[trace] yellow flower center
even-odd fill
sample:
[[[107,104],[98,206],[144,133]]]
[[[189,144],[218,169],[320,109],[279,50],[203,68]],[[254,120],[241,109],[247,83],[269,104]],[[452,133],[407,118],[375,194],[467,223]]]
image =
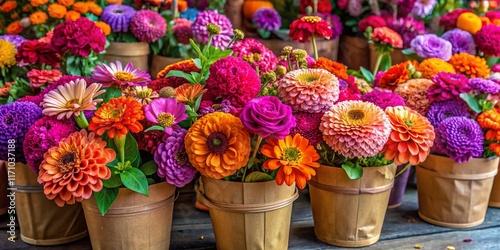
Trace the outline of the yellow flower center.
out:
[[[319,80],[319,79],[318,75],[309,73],[303,73],[305,74],[300,74],[297,78],[300,82],[311,83],[315,81]]]
[[[152,89],[145,87],[136,87],[135,89],[137,97],[141,99],[145,99],[151,96],[152,92]]]
[[[105,109],[101,115],[104,118],[117,118],[121,116],[122,114],[122,109],[116,108],[112,108],[114,109]]]
[[[79,103],[79,99],[77,98],[74,99],[72,99],[66,102],[66,105],[65,103],[64,108],[72,108],[75,106],[73,105]]]
[[[322,21],[322,18],[317,16],[305,16],[301,18],[302,21],[310,23],[316,23]]]
[[[407,118],[403,120],[406,125],[406,126],[411,127],[416,124],[415,123],[412,119],[411,119]]]
[[[302,154],[298,148],[294,147],[289,147],[284,149],[282,159],[288,161],[290,165],[298,165],[300,162],[302,158]]]
[[[63,174],[67,173],[73,170],[76,164],[77,158],[75,152],[68,152],[68,153],[61,157],[58,163],[59,171]]]
[[[175,118],[172,114],[163,112],[158,116],[158,122],[160,126],[165,127],[171,127],[175,120]]]
[[[131,74],[127,72],[119,71],[121,72],[116,72],[114,75],[118,80],[123,81],[130,81],[134,79],[134,75]]]
[[[349,119],[357,121],[358,120],[362,120],[365,116],[364,112],[361,110],[350,110],[348,113],[348,115]]]

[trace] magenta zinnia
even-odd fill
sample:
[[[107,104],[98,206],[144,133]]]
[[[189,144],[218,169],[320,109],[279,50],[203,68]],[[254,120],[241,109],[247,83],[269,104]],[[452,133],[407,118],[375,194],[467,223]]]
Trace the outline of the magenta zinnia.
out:
[[[101,66],[96,66],[96,69],[92,73],[92,79],[95,81],[103,84],[103,86],[108,87],[112,85],[125,86],[143,86],[150,82],[151,78],[147,71],[138,68],[134,69],[133,64],[129,62],[124,68],[119,60],[114,63],[109,63],[109,66],[103,63]]]
[[[150,43],[158,40],[165,35],[167,28],[167,24],[165,20],[159,13],[149,10],[139,10],[134,16],[131,20],[130,24],[130,28],[135,37],[141,41]]]
[[[146,119],[151,122],[157,124],[162,127],[164,127],[165,132],[168,134],[172,134],[173,130],[180,128],[178,123],[186,119],[189,116],[185,113],[186,109],[185,105],[179,102],[173,98],[160,98],[152,101],[151,104],[147,105],[144,107]]]

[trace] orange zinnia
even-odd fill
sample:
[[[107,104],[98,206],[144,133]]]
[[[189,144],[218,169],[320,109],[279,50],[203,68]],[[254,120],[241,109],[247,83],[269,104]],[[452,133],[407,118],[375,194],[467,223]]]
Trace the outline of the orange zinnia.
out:
[[[447,62],[441,59],[435,58],[428,58],[423,61],[418,65],[417,69],[421,74],[421,78],[432,79],[437,73],[441,72],[445,72],[454,73],[456,72],[453,66]]]
[[[500,144],[498,143],[493,143],[489,145],[489,149],[491,149],[496,155],[500,155]]]
[[[176,91],[175,96],[178,102],[181,102],[185,104],[190,104],[188,105],[194,104],[194,103],[199,96],[203,94],[207,91],[202,84],[191,84],[187,83],[180,86],[175,89]]]
[[[111,27],[106,23],[101,21],[97,21],[96,20],[95,25],[100,28],[105,36],[109,35],[111,32]]]
[[[83,14],[87,13],[89,9],[87,2],[77,2],[72,6],[72,10],[79,12]]]
[[[191,59],[187,59],[189,60],[185,60],[181,61],[168,65],[162,70],[158,73],[156,77],[157,79],[166,77],[167,74],[172,70],[179,70],[189,74],[189,73],[194,72],[200,72],[200,69],[197,68],[194,63]]]
[[[478,56],[472,55],[468,53],[457,53],[452,56],[448,62],[452,65],[457,72],[462,73],[466,75],[471,78],[479,77],[481,78],[485,78],[489,77],[490,73],[490,69],[485,59]]]
[[[343,63],[336,62],[327,58],[323,57],[319,57],[317,61],[312,65],[312,68],[317,68],[326,70],[334,75],[339,78],[346,80],[348,79],[347,68],[348,67],[342,64]]]
[[[144,129],[140,122],[140,121],[144,119],[144,113],[141,105],[138,101],[131,97],[126,97],[122,96],[120,97],[111,99],[108,103],[103,104],[100,108],[96,110],[95,114],[88,128],[89,130],[94,131],[99,135],[102,135],[106,130],[108,138],[113,138],[116,136],[121,137],[126,135],[130,131],[137,133]]]
[[[40,5],[46,4],[50,1],[48,0],[30,0],[30,4],[34,7],[38,7]],[[25,11],[24,8],[23,6],[23,11]]]
[[[30,12],[32,7],[30,4],[27,4],[23,6],[22,9],[23,12]]]
[[[383,75],[380,80],[378,87],[392,90],[396,89],[397,85],[406,82],[410,77],[410,72],[408,69],[409,63],[407,62],[402,62],[404,63],[397,64],[390,67]]]
[[[80,13],[73,10],[69,10],[66,14],[65,16],[65,20],[76,20],[81,17],[81,14]]]
[[[394,160],[395,165],[399,165],[409,163],[412,165],[416,165],[419,163],[424,161],[430,152],[435,137],[434,128],[428,120],[417,112],[407,107],[399,106],[394,107],[386,107],[385,112],[388,116],[391,123],[392,130],[388,140],[380,153],[385,153],[385,158],[389,160]]]
[[[88,7],[90,12],[95,15],[99,16],[101,15],[103,10],[99,5],[94,2],[87,2]]]
[[[111,170],[105,165],[111,162],[116,158],[116,154],[114,150],[106,147],[107,143],[93,133],[87,134],[86,129],[79,132],[75,132],[71,134],[66,138],[60,141],[58,145],[51,148],[45,153],[43,162],[41,164],[38,178],[38,182],[43,185],[44,193],[49,200],[54,200],[57,205],[62,207],[66,204],[73,204],[90,198],[93,192],[99,192],[103,187],[102,180],[108,180],[111,176]]]
[[[487,129],[500,130],[500,112],[499,114],[500,109],[498,108],[493,108],[493,109],[485,111],[478,115],[477,120],[478,124],[482,127],[480,128]]]
[[[73,5],[74,4],[74,0],[58,0],[57,2],[60,4],[65,5],[63,6],[69,7]]]
[[[18,34],[22,32],[23,28],[20,24],[20,21],[15,21],[11,23],[6,27],[6,34]]]
[[[302,189],[306,186],[306,181],[311,179],[311,177],[316,175],[314,168],[317,168],[321,165],[317,162],[320,157],[313,146],[309,144],[309,140],[297,133],[293,137],[289,135],[280,140],[270,137],[266,138],[266,144],[262,147],[261,152],[264,155],[269,158],[264,164],[265,169],[275,170],[279,168],[276,177],[276,182],[279,186],[285,183],[290,187],[295,181],[298,187]]]
[[[3,12],[7,13],[13,10],[17,7],[17,2],[15,1],[6,1],[5,3],[0,6],[0,10]]]
[[[66,7],[60,4],[55,3],[50,5],[49,4],[48,10],[49,16],[53,18],[61,19],[65,17],[67,11]]]
[[[248,161],[251,147],[249,134],[239,118],[227,113],[215,112],[206,115],[202,117],[194,123],[188,131],[185,137],[185,147],[188,158],[192,165],[204,176],[216,179],[220,179],[232,175],[239,169],[245,166]]]
[[[35,25],[40,24],[44,24],[48,17],[46,13],[42,11],[37,11],[33,13],[29,16],[30,23]]]

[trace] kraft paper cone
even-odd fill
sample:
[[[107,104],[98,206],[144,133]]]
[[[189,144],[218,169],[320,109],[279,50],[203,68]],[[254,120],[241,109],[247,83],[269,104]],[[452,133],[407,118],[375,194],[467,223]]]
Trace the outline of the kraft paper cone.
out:
[[[482,158],[474,158],[465,163],[457,163],[452,159],[447,157],[430,154],[425,161],[416,167],[418,192],[419,212],[420,217],[425,221],[440,226],[454,228],[462,228],[473,227],[482,224],[484,220],[493,183],[493,179],[497,172],[499,162],[499,158],[489,160]]]
[[[155,79],[156,79],[157,74],[165,68],[166,66],[180,61],[184,59],[180,58],[173,58],[156,55],[153,55],[152,58],[150,73],[152,78]]]
[[[142,70],[148,71],[149,67],[148,68],[149,58],[148,59],[149,51],[149,44],[141,42],[133,43],[111,42],[109,47],[106,48],[106,52],[103,56],[103,59],[108,62],[113,62],[120,61],[124,67],[129,62],[133,64],[134,68],[139,68]]]
[[[490,197],[489,204],[490,207],[500,208],[500,175],[498,174],[497,174],[494,179],[493,185]]]
[[[7,189],[8,185],[7,170],[7,162],[3,161],[0,161],[0,215],[7,213],[9,205],[9,201],[7,195],[8,194]]]
[[[341,35],[340,38],[338,53],[338,61],[344,64],[350,69],[359,70],[361,66],[369,70],[370,64],[370,52],[367,38],[362,37],[358,37],[345,35]]]
[[[291,220],[292,204],[298,195],[295,185],[289,186],[285,184],[280,186],[274,181],[248,183],[234,182],[219,180],[203,177],[204,196],[203,194],[204,204],[208,206],[218,249],[223,250],[269,250],[288,249],[288,244]]]
[[[401,49],[395,49],[390,53],[391,61],[392,65],[398,64],[402,62],[406,61],[406,56],[403,54]],[[372,44],[371,43],[369,47],[370,59],[370,69],[373,71],[376,64],[376,63],[379,53],[375,51],[375,46]]]
[[[395,163],[390,165],[378,167],[369,167],[363,168],[363,177],[357,180],[351,180],[342,168],[321,165],[316,171],[317,173],[309,182],[310,197],[313,215],[315,233],[318,239],[328,244],[344,247],[358,247],[371,245],[378,241],[381,231],[387,208],[391,188],[393,184],[396,167]]]
[[[282,40],[278,39],[266,39],[256,38],[274,53],[279,56],[282,50],[286,46],[291,46],[295,49],[302,49],[307,51],[309,55],[313,55],[314,53],[313,47],[311,42],[302,43]],[[325,57],[332,60],[336,61],[338,56],[339,38],[332,40],[317,40],[317,47],[319,56]]]
[[[165,182],[150,185],[149,190],[149,197],[143,195],[132,191],[126,188],[120,188],[118,196],[116,200],[106,214],[103,217],[97,207],[94,196],[82,202],[88,227],[93,250],[112,250],[135,249],[144,249],[153,250],[168,249],[170,242],[175,187]]]
[[[21,233],[21,240],[29,244],[43,246],[58,245],[76,241],[85,237],[88,235],[82,208],[80,204],[68,205],[61,207],[57,206],[55,202],[47,199],[43,192],[43,187],[37,181],[37,176],[29,166],[21,163],[16,163],[14,180],[15,185],[16,207],[16,213]]]

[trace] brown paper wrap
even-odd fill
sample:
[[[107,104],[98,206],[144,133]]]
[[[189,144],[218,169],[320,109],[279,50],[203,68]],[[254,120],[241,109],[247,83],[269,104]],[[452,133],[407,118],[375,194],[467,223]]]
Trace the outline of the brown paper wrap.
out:
[[[309,55],[313,55],[314,53],[313,47],[311,42],[303,43],[282,40],[278,39],[262,39],[258,38],[258,40],[277,55],[281,55],[282,49],[286,46],[291,46],[295,49],[303,49],[307,51]],[[317,47],[319,56],[325,57],[332,60],[337,60],[339,42],[339,38],[332,40],[317,40]]]
[[[131,43],[111,42],[109,47],[106,48],[106,52],[103,57],[108,63],[113,62],[120,61],[124,67],[129,62],[133,63],[134,68],[139,68],[142,70],[148,71],[149,67],[148,68],[149,58],[148,59],[149,51],[149,44],[140,42],[135,43]]]
[[[401,49],[395,49],[390,53],[391,61],[392,65],[398,64],[407,60]],[[374,47],[372,43],[369,47],[370,59],[370,69],[373,71],[375,66],[379,53],[375,51],[375,45]]]
[[[54,201],[47,199],[43,192],[43,187],[37,181],[37,176],[29,166],[17,162],[14,171],[14,184],[16,198],[16,213],[21,233],[21,239],[28,244],[44,246],[58,245],[76,241],[85,237],[88,235],[84,216],[81,204],[67,205],[63,207],[58,207]]]
[[[285,184],[280,186],[274,181],[247,183],[233,182],[202,177],[204,192],[202,197],[204,204],[208,206],[218,249],[223,250],[269,250],[288,249],[288,244],[291,220],[292,202],[299,197],[295,185],[289,186]]]
[[[494,179],[493,185],[490,197],[489,204],[490,207],[500,208],[500,174],[497,174]],[[500,168],[500,165],[499,166]]]
[[[370,53],[367,39],[363,37],[358,37],[345,35],[341,35],[340,40],[338,54],[338,61],[346,66],[350,69],[359,70],[361,66],[367,69],[370,67]]]
[[[106,214],[103,217],[97,207],[94,196],[82,202],[88,227],[93,250],[111,250],[134,249],[143,249],[154,250],[167,249],[170,243],[171,230],[175,187],[165,182],[149,186],[149,197],[143,195],[132,191],[126,188],[120,188],[118,196],[116,200]]]
[[[156,79],[157,74],[166,67],[166,66],[180,61],[184,59],[178,58],[173,58],[156,55],[153,55],[152,58],[150,73],[152,78],[155,79]]]
[[[474,158],[465,163],[457,163],[452,159],[447,157],[430,154],[425,161],[416,167],[418,192],[419,212],[420,217],[425,221],[440,226],[454,228],[465,228],[480,225],[484,220],[493,183],[493,179],[497,172],[499,161],[499,157],[492,160],[487,160],[483,158]]]
[[[3,161],[0,161],[0,215],[7,213],[9,205],[9,201],[7,195],[8,194],[7,189],[8,185],[7,170],[7,162]]]
[[[316,175],[309,182],[310,197],[313,215],[315,233],[318,239],[328,244],[344,247],[359,247],[371,245],[378,241],[386,212],[391,188],[393,184],[396,165],[391,164],[386,166],[363,168],[363,177],[357,180],[351,180],[342,168],[321,165],[316,171]]]

